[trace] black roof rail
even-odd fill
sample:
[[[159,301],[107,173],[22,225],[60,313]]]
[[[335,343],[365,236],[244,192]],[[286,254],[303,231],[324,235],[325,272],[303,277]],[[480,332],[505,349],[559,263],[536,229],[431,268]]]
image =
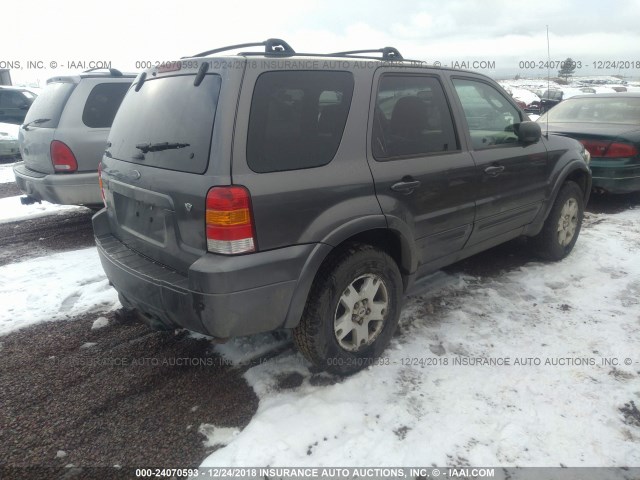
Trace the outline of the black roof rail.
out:
[[[382,60],[397,60],[401,61],[403,58],[399,51],[393,47],[385,47],[378,49],[371,49],[359,50],[340,52],[329,54],[332,56],[349,56],[367,53],[382,53]]]
[[[272,54],[295,54],[295,52],[287,42],[283,40],[275,38],[271,38],[261,42],[256,42],[233,45],[218,48],[199,53],[188,58],[204,57],[216,53],[249,47],[264,46],[265,48],[265,53]]]
[[[106,68],[99,67],[95,68],[92,68],[84,71],[81,73],[88,73],[96,71],[101,70],[109,71],[110,74],[115,77],[119,77],[123,76],[123,74],[120,70],[113,68]]]

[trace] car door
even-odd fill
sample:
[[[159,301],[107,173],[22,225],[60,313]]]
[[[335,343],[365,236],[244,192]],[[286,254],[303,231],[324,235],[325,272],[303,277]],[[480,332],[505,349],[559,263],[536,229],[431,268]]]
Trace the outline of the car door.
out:
[[[414,269],[462,249],[472,230],[475,207],[473,189],[476,172],[471,155],[462,149],[447,95],[440,76],[421,73],[410,73],[379,70],[374,77],[374,92],[370,109],[370,123],[369,162],[375,183],[376,193],[390,228],[401,231],[416,243],[418,257]]]
[[[514,231],[532,222],[542,205],[547,180],[548,162],[547,151],[542,141],[532,144],[521,144],[515,131],[522,118],[520,111],[508,100],[505,94],[487,81],[468,77],[453,77],[452,82],[466,122],[465,131],[478,174],[476,217],[473,231],[467,246],[471,246],[494,239],[497,244],[501,235],[513,235]]]

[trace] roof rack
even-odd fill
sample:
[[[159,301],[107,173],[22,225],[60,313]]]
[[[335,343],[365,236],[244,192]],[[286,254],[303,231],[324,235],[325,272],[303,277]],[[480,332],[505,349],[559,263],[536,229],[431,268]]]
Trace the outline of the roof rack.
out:
[[[403,57],[397,49],[393,47],[385,47],[378,49],[371,49],[359,50],[340,52],[329,54],[331,56],[349,56],[362,54],[369,53],[382,53],[382,60],[395,60],[402,61]]]
[[[98,68],[93,68],[86,70],[85,70],[81,73],[88,73],[100,70],[104,70],[109,72],[112,76],[116,77],[120,77],[124,75],[121,71],[114,68],[100,68],[96,67]]]
[[[268,54],[286,54],[288,55],[295,54],[295,52],[288,43],[283,40],[275,38],[271,38],[261,42],[256,42],[232,45],[205,51],[192,56],[191,58],[204,57],[216,53],[243,48],[250,47],[263,46],[265,47],[264,52]]]
[[[376,49],[370,49],[347,51],[327,54],[307,53],[296,53],[294,49],[284,40],[276,38],[271,38],[261,42],[255,42],[231,45],[214,49],[199,53],[190,57],[182,57],[185,58],[192,58],[205,57],[217,53],[251,47],[264,46],[264,52],[242,52],[238,54],[248,56],[265,54],[270,55],[295,56],[334,57],[348,57],[378,59],[393,61],[401,61],[405,60],[398,50],[393,47],[387,47]],[[381,54],[381,58],[376,56],[359,56],[362,54],[369,54],[372,53]]]

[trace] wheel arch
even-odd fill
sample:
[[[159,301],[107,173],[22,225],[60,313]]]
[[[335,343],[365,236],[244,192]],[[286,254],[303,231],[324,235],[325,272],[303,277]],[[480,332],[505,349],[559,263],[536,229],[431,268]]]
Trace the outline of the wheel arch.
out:
[[[352,244],[364,244],[371,245],[387,253],[397,264],[401,274],[403,285],[403,291],[407,291],[412,281],[415,262],[415,250],[407,237],[401,232],[395,229],[387,228],[386,222],[382,225],[373,225],[379,222],[370,223],[368,229],[358,229],[348,224],[331,235],[316,247],[305,264],[296,289],[292,298],[284,325],[285,328],[294,328],[299,322],[312,285],[323,265],[340,252]]]
[[[590,195],[592,182],[590,170],[584,162],[576,160],[575,162],[570,163],[556,175],[555,180],[551,189],[551,194],[535,220],[528,226],[524,234],[528,236],[535,236],[541,231],[546,220],[552,209],[558,194],[563,185],[568,181],[573,181],[580,187],[583,192],[583,199],[585,207]]]

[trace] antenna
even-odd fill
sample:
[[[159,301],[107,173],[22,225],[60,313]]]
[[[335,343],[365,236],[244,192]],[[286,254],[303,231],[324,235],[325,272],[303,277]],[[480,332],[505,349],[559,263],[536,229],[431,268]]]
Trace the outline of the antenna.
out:
[[[547,24],[546,26],[547,48],[548,52],[548,56],[547,69],[548,71],[547,78],[548,83],[547,94],[550,99],[550,52],[549,31],[549,27]],[[548,139],[549,131],[549,118],[548,111],[547,109],[546,122],[546,136]]]

